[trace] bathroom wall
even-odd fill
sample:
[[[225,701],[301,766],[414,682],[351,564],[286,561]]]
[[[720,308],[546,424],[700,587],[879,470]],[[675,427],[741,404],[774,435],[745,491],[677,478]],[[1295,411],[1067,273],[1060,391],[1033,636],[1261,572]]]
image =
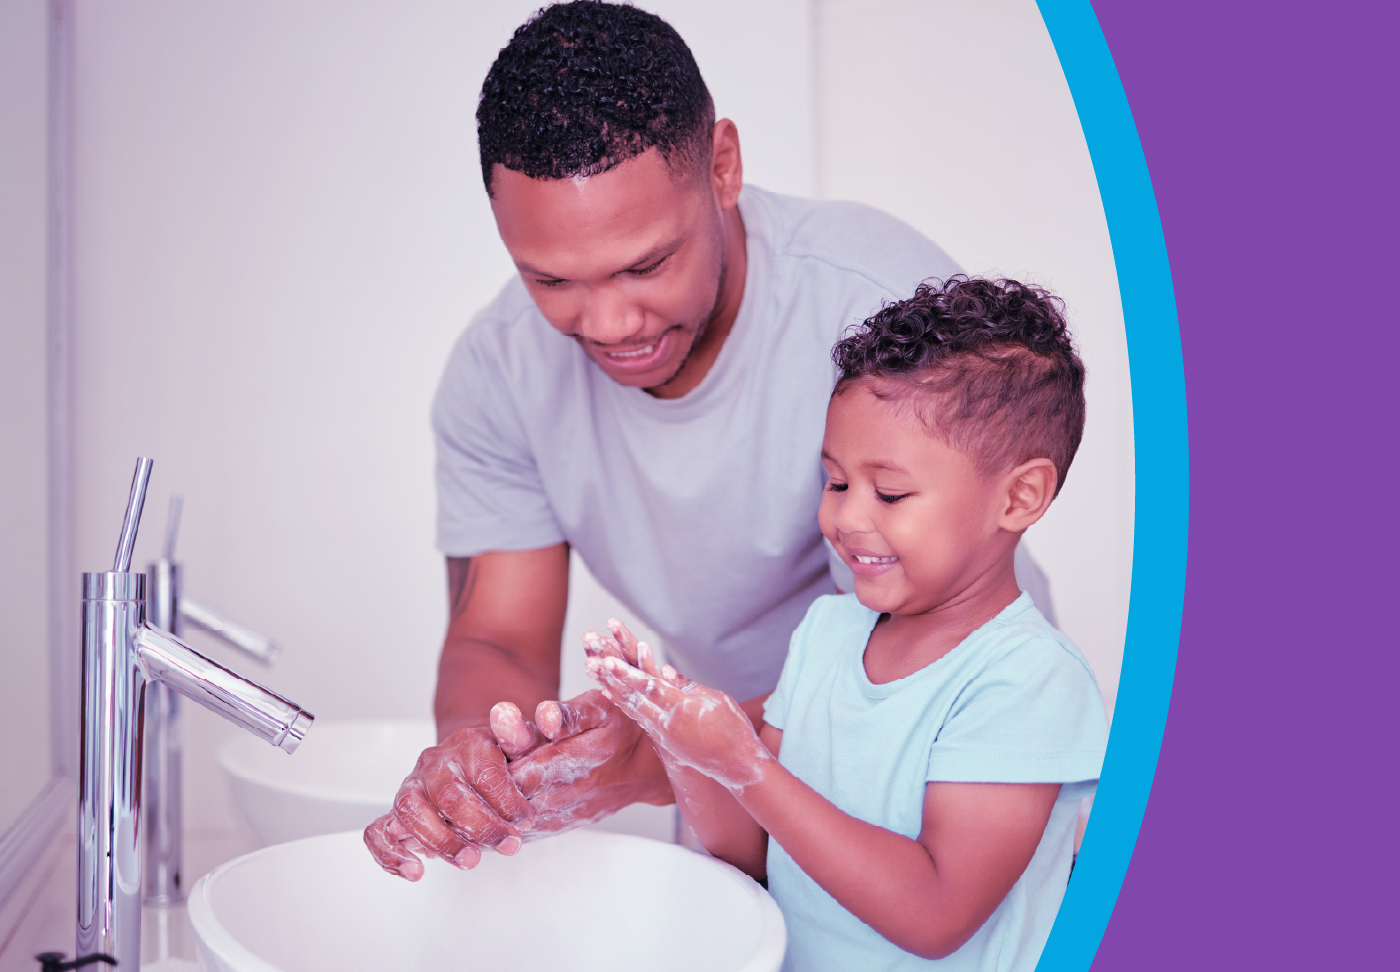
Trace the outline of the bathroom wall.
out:
[[[6,621],[0,628],[0,834],[4,833],[50,778],[53,757],[48,743],[49,683],[47,604],[45,259],[46,249],[46,19],[42,3],[0,2],[0,453],[6,464],[0,478],[0,614]]]
[[[537,2],[262,0],[107,0],[81,5],[78,26],[79,554],[85,570],[110,559],[135,455],[157,461],[137,561],[155,555],[172,491],[186,497],[179,549],[190,594],[283,642],[284,658],[263,674],[196,633],[191,639],[325,717],[427,716],[445,610],[443,565],[433,546],[432,451],[426,411],[450,343],[511,272],[480,185],[473,122],[476,93],[491,58]],[[779,191],[871,200],[921,227],[972,270],[1032,271],[1067,295],[1092,373],[1091,430],[1061,502],[1031,540],[1047,569],[1065,628],[1087,649],[1110,701],[1121,651],[1131,537],[1131,424],[1111,259],[1082,139],[1033,4],[884,3],[790,0],[650,1],[691,43],[722,113],[738,122],[749,181]],[[211,751],[231,730],[200,710],[188,711],[188,818],[195,833],[236,830]],[[618,609],[583,575],[569,617],[569,638]],[[1027,159],[998,116],[1033,127],[1038,156]],[[931,53],[909,46],[955,26],[971,32]],[[916,127],[897,148],[883,149],[893,124]],[[565,692],[584,685],[575,657],[566,665]],[[991,159],[965,146],[994,145]]]

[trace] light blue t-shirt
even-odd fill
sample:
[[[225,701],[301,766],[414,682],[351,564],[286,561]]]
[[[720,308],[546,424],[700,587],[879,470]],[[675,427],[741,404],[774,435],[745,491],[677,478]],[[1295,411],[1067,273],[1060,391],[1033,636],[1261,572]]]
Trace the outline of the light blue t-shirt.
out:
[[[799,868],[776,841],[769,840],[768,884],[787,921],[790,940],[784,970],[969,970],[1007,972],[1033,969],[1047,939],[1069,878],[1079,803],[1099,777],[1109,729],[1093,674],[1077,648],[1048,623],[1025,593],[933,665],[885,685],[871,683],[862,664],[865,648],[879,615],[851,595],[818,597],[793,635],[778,685],[765,704],[765,722],[783,731],[779,762],[843,811],[865,821],[917,840],[927,782],[1063,783],[1041,842],[1026,870],[984,925],[958,950],[942,960],[926,960],[900,949],[840,905]]]

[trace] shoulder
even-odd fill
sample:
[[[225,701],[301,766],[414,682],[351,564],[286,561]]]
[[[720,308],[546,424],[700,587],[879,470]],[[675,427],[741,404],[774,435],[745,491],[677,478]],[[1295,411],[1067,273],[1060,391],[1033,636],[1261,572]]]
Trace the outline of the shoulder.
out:
[[[514,276],[488,305],[481,309],[458,337],[448,357],[432,408],[437,422],[464,408],[498,407],[515,400],[535,400],[542,389],[558,388],[577,366],[578,347],[555,331],[539,312],[519,278]]]
[[[964,704],[977,700],[1019,698],[1031,709],[1060,707],[1068,712],[1083,709],[1102,715],[1102,700],[1094,674],[1081,652],[1067,636],[1049,624],[1026,595],[1022,594],[1013,605],[969,638],[969,651],[960,665],[963,685],[960,694]]]
[[[746,208],[761,212],[776,260],[800,263],[808,272],[835,278],[898,298],[907,297],[918,283],[929,278],[943,279],[960,271],[956,263],[942,248],[906,223],[874,207],[854,202],[811,200],[771,193],[754,187],[744,187]]]

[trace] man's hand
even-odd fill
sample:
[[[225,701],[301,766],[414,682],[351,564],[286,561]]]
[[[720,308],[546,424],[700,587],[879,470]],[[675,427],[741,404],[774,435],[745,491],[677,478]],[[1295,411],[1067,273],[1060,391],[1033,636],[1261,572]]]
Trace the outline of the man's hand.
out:
[[[674,800],[667,778],[652,746],[640,729],[595,690],[567,702],[541,702],[536,714],[547,728],[543,733],[523,717],[513,703],[498,703],[491,711],[490,728],[461,729],[424,753],[401,787],[392,811],[368,826],[363,837],[370,852],[385,870],[414,882],[423,875],[422,857],[438,857],[466,870],[477,865],[484,847],[509,855],[518,851],[522,841],[555,834],[601,819],[636,801],[663,805]]]
[[[536,720],[543,735],[553,740],[510,764],[509,772],[520,792],[527,798],[534,813],[534,825],[525,839],[551,835],[594,822],[636,802],[664,805],[674,802],[673,793],[657,754],[644,733],[595,689],[567,702],[543,701],[536,710]]]
[[[371,824],[364,833],[365,844],[383,869],[414,882],[424,873],[420,856],[438,857],[467,870],[479,863],[483,846],[508,855],[516,853],[535,821],[535,812],[512,780],[507,767],[507,753],[523,754],[543,739],[523,720],[514,704],[501,703],[491,711],[492,728],[463,728],[421,754],[413,771],[400,786],[392,811]]]

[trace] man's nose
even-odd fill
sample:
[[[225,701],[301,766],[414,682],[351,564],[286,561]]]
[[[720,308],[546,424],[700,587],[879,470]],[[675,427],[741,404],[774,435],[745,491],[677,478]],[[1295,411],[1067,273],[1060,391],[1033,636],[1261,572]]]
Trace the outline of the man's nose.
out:
[[[643,333],[645,329],[645,315],[642,309],[616,286],[605,285],[589,289],[585,294],[575,330],[580,335],[599,344],[621,344]]]

